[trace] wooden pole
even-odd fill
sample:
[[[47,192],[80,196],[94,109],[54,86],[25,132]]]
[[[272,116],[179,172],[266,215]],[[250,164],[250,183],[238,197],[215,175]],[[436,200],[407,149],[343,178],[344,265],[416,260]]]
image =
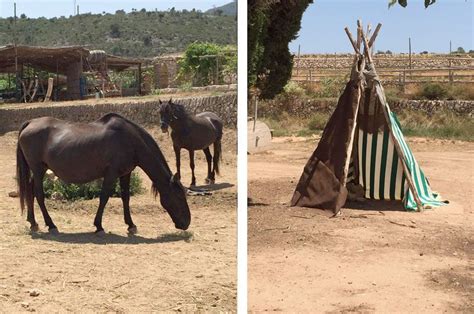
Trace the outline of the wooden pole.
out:
[[[256,123],[258,116],[258,99],[257,95],[253,96],[255,97],[254,106],[254,119],[253,128],[253,132],[255,132],[256,127]]]
[[[371,47],[373,46],[375,41],[382,26],[382,25],[383,24],[379,23],[376,28],[374,32],[369,41],[369,46]]]
[[[140,95],[142,94],[141,85],[141,76],[142,74],[141,63],[139,63],[138,68],[138,94]]]
[[[14,4],[14,42],[15,62],[15,81],[16,79],[15,88],[16,89],[15,94],[19,93],[17,94],[17,100],[20,100],[21,96],[21,90],[19,73],[18,60],[17,41],[18,41],[17,36],[17,22],[16,5],[16,1]]]
[[[412,67],[412,56],[411,43],[411,39],[409,36],[409,68],[411,71]]]
[[[356,44],[356,43],[353,38],[351,33],[348,28],[349,27],[345,27],[345,29],[344,29],[353,47],[353,48],[357,54],[360,54],[360,52]]]

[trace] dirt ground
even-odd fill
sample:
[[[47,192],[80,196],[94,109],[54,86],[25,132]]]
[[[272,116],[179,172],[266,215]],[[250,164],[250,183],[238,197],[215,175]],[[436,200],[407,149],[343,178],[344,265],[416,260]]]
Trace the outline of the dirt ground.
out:
[[[223,158],[221,174],[217,179],[212,196],[188,196],[192,217],[191,227],[185,232],[176,230],[169,216],[149,192],[151,181],[140,171],[147,192],[131,198],[132,217],[138,228],[138,236],[128,237],[120,198],[111,198],[105,210],[103,225],[107,233],[103,239],[94,234],[93,220],[99,200],[81,201],[71,203],[51,200],[47,202],[48,209],[61,234],[56,237],[48,234],[37,204],[35,206],[37,218],[41,228],[38,234],[30,234],[25,216],[21,217],[17,198],[8,197],[8,193],[15,190],[15,154],[17,131],[0,135],[0,312],[10,313],[23,311],[52,312],[124,312],[181,311],[235,311],[236,306],[236,130],[225,130],[223,142]],[[149,130],[160,145],[173,171],[175,164],[170,138],[157,129]],[[204,153],[196,152],[196,167],[198,184],[203,183],[207,170]],[[191,181],[188,154],[182,151],[182,183],[188,185]]]
[[[270,150],[249,156],[249,195],[251,202],[249,209],[249,276],[249,310],[253,312],[269,311],[347,313],[396,312],[400,313],[447,312],[474,313],[474,250],[473,241],[474,211],[472,198],[474,173],[474,143],[410,138],[409,143],[418,161],[427,175],[434,190],[450,201],[450,205],[419,213],[405,212],[401,205],[385,202],[370,202],[347,204],[342,216],[331,218],[331,213],[315,209],[292,207],[288,205],[299,177],[306,162],[316,145],[318,138],[275,138]]]

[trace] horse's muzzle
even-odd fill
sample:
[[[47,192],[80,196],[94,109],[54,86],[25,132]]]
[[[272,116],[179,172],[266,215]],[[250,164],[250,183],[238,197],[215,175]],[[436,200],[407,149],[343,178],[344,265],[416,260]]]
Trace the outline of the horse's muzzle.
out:
[[[161,120],[160,127],[163,133],[168,133],[168,124],[162,121]]]
[[[182,230],[187,230],[189,226],[189,224],[187,225],[181,225],[175,224],[175,228]]]

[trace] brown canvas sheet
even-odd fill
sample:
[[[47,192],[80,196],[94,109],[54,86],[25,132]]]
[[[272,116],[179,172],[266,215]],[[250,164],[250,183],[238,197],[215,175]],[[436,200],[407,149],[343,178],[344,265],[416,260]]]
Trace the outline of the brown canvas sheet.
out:
[[[339,99],[338,104],[334,112],[324,130],[319,144],[304,168],[303,173],[298,183],[291,201],[291,206],[299,206],[330,209],[337,213],[345,203],[347,196],[347,189],[343,184],[344,170],[348,154],[348,147],[350,143],[352,130],[355,126],[355,117],[361,90],[361,79],[353,79],[347,84],[343,93]]]

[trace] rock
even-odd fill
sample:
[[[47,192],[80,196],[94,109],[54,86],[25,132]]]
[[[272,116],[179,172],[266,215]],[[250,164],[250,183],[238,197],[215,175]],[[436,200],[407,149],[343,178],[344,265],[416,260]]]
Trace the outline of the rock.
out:
[[[35,297],[39,296],[42,292],[41,290],[35,288],[33,289],[28,290],[29,295]]]
[[[11,191],[13,192],[9,192],[8,195],[10,197],[15,198],[19,196],[18,192],[16,191]]]

